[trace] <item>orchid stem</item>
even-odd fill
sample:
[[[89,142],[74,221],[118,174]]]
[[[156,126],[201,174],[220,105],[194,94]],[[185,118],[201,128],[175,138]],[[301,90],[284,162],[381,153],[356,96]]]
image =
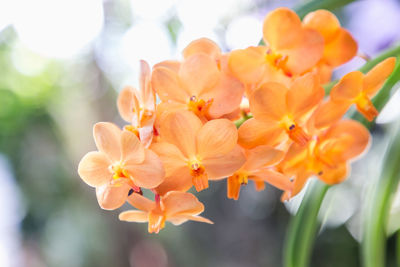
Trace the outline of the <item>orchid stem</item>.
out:
[[[309,262],[311,257],[312,247],[318,227],[318,223],[317,218],[320,206],[329,187],[329,186],[318,180],[313,180],[309,186],[299,209],[296,215],[292,219],[289,225],[288,231],[285,242],[284,255],[284,266],[289,267],[305,267],[309,266]]]
[[[392,138],[387,151],[383,160],[383,165],[380,177],[371,188],[371,190],[367,198],[369,201],[366,208],[364,223],[364,232],[362,246],[362,254],[363,266],[368,267],[386,266],[385,263],[386,236],[386,227],[392,200],[400,180],[400,131],[397,130],[396,135]]]

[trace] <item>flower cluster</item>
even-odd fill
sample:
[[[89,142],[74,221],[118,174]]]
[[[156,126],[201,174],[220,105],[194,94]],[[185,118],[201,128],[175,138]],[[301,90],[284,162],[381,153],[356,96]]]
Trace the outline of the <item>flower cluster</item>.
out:
[[[207,189],[210,181],[227,180],[227,198],[238,199],[241,187],[252,180],[257,190],[263,190],[266,182],[284,191],[282,199],[288,200],[299,192],[310,177],[316,176],[327,184],[341,183],[348,175],[350,161],[365,151],[370,141],[370,134],[364,126],[355,121],[341,118],[354,103],[359,112],[369,120],[373,120],[378,114],[371,101],[395,66],[395,58],[390,58],[379,64],[365,75],[358,71],[347,74],[335,85],[326,99],[322,84],[330,81],[332,70],[356,56],[357,44],[349,32],[342,28],[336,17],[328,11],[320,10],[310,13],[301,21],[294,12],[286,8],[279,8],[267,15],[263,28],[264,45],[223,53],[213,41],[204,38],[193,41],[184,49],[182,61],[163,61],[150,68],[146,62],[141,61],[141,68],[139,90],[129,87],[123,88],[118,98],[118,108],[121,116],[128,124],[122,130],[114,124],[102,122],[94,125],[94,138],[99,151],[91,152],[84,156],[79,165],[78,173],[85,182],[95,188],[99,205],[104,209],[112,210],[121,207],[126,201],[137,209],[123,212],[118,217],[125,221],[148,222],[148,231],[158,233],[167,220],[176,225],[189,220],[213,223],[200,215],[205,208],[193,194],[186,191],[193,187],[197,192]],[[154,202],[142,194],[145,188],[154,194]]]

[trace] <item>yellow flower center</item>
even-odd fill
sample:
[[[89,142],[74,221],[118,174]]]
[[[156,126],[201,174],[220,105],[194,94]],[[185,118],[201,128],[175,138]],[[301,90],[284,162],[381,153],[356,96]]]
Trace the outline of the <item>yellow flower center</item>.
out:
[[[280,126],[285,129],[285,130],[288,135],[292,140],[300,145],[306,145],[309,140],[310,140],[310,136],[299,126],[296,123],[292,118],[291,116],[287,115],[282,118],[280,122]]]
[[[114,164],[109,166],[109,169],[112,174],[113,172],[113,179],[118,180],[116,179],[125,178],[129,178],[130,176],[128,172],[123,168],[123,164],[120,162]]]
[[[293,75],[287,70],[287,66],[286,65],[288,60],[288,56],[277,53],[273,51],[269,48],[266,53],[265,56],[265,58],[266,62],[273,66],[277,69],[281,69],[287,76],[291,77]]]
[[[188,104],[188,109],[197,115],[207,115],[209,109],[213,101],[213,99],[206,101],[202,99],[199,99],[194,95],[190,97]]]
[[[379,113],[372,103],[371,101],[365,93],[360,93],[355,100],[355,102],[357,109],[362,115],[366,117],[367,120],[372,121]]]
[[[137,128],[132,125],[126,125],[125,124],[124,129],[133,133],[139,138],[140,138],[139,136],[139,132]]]
[[[189,165],[190,173],[192,177],[192,182],[198,192],[203,190],[209,187],[208,182],[208,176],[203,165],[201,164],[199,160],[195,159],[193,159],[187,164]]]
[[[126,169],[123,168],[123,166],[122,162],[118,162],[113,164],[108,167],[110,172],[113,174],[113,179],[116,180],[122,179],[126,179],[125,182],[127,182],[135,192],[140,193],[141,193],[141,188],[135,185],[132,179],[131,180],[131,176]],[[127,195],[130,195],[134,192],[131,192]],[[115,184],[113,185],[117,185],[119,184]]]

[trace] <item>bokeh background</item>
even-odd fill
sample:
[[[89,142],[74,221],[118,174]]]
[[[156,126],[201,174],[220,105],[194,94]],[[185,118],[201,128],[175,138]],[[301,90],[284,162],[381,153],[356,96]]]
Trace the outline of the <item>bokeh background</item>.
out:
[[[116,107],[117,93],[126,85],[137,85],[139,59],[147,60],[151,65],[166,59],[179,59],[181,50],[191,41],[201,37],[211,38],[225,51],[257,44],[260,40],[263,18],[271,10],[280,6],[296,7],[303,1],[232,0],[34,0],[0,0],[0,204],[0,267],[83,266],[133,266],[137,267],[168,266],[209,266],[222,267],[282,266],[282,248],[289,219],[301,200],[301,195],[289,203],[284,204],[279,201],[280,192],[268,186],[265,191],[257,193],[251,185],[244,187],[239,201],[227,200],[225,182],[212,183],[210,189],[197,195],[206,207],[204,215],[214,221],[214,225],[190,222],[178,227],[169,225],[158,235],[149,235],[145,224],[132,224],[118,221],[118,214],[124,207],[117,211],[103,211],[98,206],[94,190],[82,182],[77,173],[77,164],[85,153],[95,149],[92,133],[92,125],[99,121],[110,121],[122,126]],[[394,121],[398,120],[400,95],[393,95],[391,103],[378,119],[379,124],[373,129],[374,141],[368,154],[354,164],[352,175],[345,183],[331,188],[323,204],[320,216],[323,226],[315,245],[312,258],[312,266],[360,266],[359,252],[360,248],[362,212],[369,188],[379,173],[379,166]],[[360,0],[334,11],[359,42],[360,52],[372,57],[400,41],[400,0]],[[394,202],[389,223],[388,266],[395,266],[396,244],[396,233],[400,227],[400,192]],[[336,78],[362,65],[364,61],[360,56],[335,72]]]

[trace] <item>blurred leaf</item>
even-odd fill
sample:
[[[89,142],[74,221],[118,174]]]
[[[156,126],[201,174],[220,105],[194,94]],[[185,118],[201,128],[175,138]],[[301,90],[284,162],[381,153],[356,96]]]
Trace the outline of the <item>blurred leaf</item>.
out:
[[[396,191],[400,178],[400,131],[398,130],[396,134],[392,139],[389,145],[388,150],[383,160],[384,163],[382,169],[381,175],[374,185],[367,196],[368,201],[366,215],[364,221],[362,251],[363,266],[368,267],[385,266],[386,230],[389,212],[394,194]]]
[[[333,10],[344,6],[350,3],[356,1],[354,0],[315,0],[302,4],[297,7],[293,8],[299,16],[301,18],[302,18],[308,14],[308,13],[316,10],[321,9]]]
[[[289,224],[285,242],[284,253],[284,266],[289,267],[304,267],[309,266],[310,259],[315,236],[318,228],[317,218],[320,206],[329,187],[329,186],[318,180],[312,180],[303,199],[300,207],[296,214],[292,219]]]

